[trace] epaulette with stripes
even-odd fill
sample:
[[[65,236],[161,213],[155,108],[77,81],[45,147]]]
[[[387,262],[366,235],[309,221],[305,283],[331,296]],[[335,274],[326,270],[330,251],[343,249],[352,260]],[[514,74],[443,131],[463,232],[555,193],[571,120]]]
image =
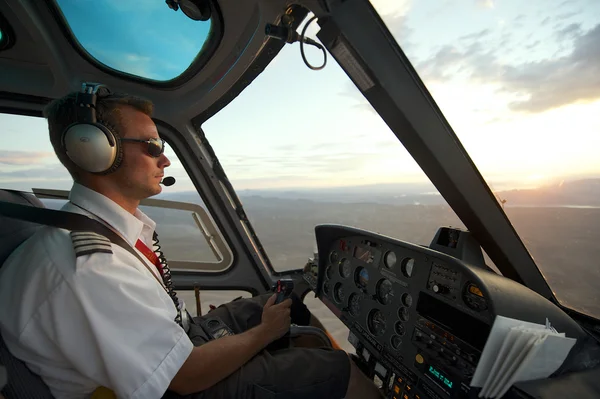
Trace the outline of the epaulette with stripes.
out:
[[[113,253],[110,240],[104,236],[93,232],[72,231],[70,234],[72,241],[76,257],[97,253],[107,253],[111,254]]]

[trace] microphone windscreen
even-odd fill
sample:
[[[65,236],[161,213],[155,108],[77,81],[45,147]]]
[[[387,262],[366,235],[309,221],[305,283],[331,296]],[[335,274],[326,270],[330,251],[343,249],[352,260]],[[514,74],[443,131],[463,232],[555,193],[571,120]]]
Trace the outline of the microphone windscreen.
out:
[[[173,185],[176,181],[174,177],[168,176],[170,177],[166,177],[160,182],[165,186],[169,186]]]

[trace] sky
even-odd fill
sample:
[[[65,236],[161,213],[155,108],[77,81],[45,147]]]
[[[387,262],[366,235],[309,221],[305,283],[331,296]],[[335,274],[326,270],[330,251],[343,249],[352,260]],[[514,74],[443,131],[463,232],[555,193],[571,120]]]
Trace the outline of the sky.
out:
[[[600,176],[600,71],[600,2],[593,0],[549,0],[530,2],[502,0],[373,0],[372,2],[492,189],[528,188],[573,179]],[[429,180],[331,56],[324,71],[310,71],[301,60],[298,44],[285,45],[280,54],[244,92],[202,127],[236,189],[314,188],[389,183],[421,183]],[[68,18],[73,16],[72,29],[97,59],[119,68],[155,79],[169,79],[186,68],[202,46],[209,25],[191,21],[178,12],[169,11],[162,1],[145,0],[146,6],[133,9],[129,2],[106,0],[101,5],[91,0],[58,0]],[[0,127],[12,137],[0,148],[0,185],[13,188],[49,187],[70,188],[70,178],[52,153],[44,119],[0,115]],[[194,188],[171,150],[171,173],[179,181],[170,191],[182,191]],[[312,64],[322,63],[321,52],[308,48],[307,53]],[[80,19],[86,7],[94,7],[95,19]],[[316,24],[307,31],[315,38]]]

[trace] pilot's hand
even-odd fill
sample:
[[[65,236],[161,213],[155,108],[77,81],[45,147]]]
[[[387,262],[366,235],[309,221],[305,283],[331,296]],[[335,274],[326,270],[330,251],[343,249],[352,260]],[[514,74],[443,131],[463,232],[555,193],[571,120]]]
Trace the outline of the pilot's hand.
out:
[[[278,304],[274,304],[276,299],[277,294],[275,292],[267,301],[263,309],[261,325],[268,337],[270,342],[271,342],[281,337],[289,331],[291,322],[290,312],[291,312],[290,308],[292,303],[292,300],[288,298],[280,303]]]

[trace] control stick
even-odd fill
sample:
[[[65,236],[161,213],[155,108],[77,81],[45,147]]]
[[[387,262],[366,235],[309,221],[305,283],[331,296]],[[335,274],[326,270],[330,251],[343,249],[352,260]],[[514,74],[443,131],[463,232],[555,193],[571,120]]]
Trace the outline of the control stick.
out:
[[[294,284],[293,280],[289,279],[282,279],[277,281],[273,287],[273,291],[278,294],[275,301],[275,304],[281,303],[286,299],[290,297],[294,288]]]

